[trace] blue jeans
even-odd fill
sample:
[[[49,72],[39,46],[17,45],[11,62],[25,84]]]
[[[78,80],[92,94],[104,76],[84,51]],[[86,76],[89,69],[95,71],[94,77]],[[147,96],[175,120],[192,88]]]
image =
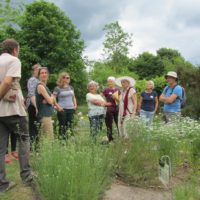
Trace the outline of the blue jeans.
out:
[[[93,137],[95,137],[98,133],[101,129],[102,130],[104,115],[94,115],[96,116],[91,116],[89,117],[90,125],[90,132]]]
[[[142,122],[143,120],[146,126],[150,126],[152,124],[154,116],[154,111],[147,111],[141,110],[140,113],[140,117],[142,120]]]

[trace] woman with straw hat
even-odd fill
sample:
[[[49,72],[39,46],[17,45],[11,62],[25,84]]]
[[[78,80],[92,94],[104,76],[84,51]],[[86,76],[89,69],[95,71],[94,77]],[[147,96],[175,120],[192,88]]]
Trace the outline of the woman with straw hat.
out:
[[[119,100],[119,107],[118,124],[119,132],[120,136],[125,138],[126,140],[128,137],[128,135],[125,126],[125,121],[129,119],[131,116],[135,116],[137,107],[137,98],[135,89],[133,88],[135,84],[135,80],[131,77],[127,76],[122,76],[124,77],[117,78],[116,81],[116,85],[117,85],[122,88]]]

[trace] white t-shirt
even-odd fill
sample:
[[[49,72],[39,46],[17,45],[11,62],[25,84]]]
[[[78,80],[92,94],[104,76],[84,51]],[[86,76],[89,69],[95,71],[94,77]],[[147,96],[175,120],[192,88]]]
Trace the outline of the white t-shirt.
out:
[[[96,105],[92,103],[91,102],[91,101],[96,100],[98,100],[105,101],[101,95],[97,94],[87,93],[86,98],[86,102],[87,100],[89,110],[88,115],[90,116],[101,115],[105,113],[105,107]]]
[[[14,78],[15,78],[13,84],[15,81],[15,84],[19,85],[17,93],[16,101],[14,102],[9,102],[2,99],[0,102],[0,117],[13,116],[13,115],[26,116],[27,114],[23,105],[23,100],[24,100],[21,89],[19,83],[19,81],[21,77],[21,63],[19,59],[7,53],[3,53],[0,57],[0,82],[2,82],[6,76],[10,76]]]
[[[128,115],[132,114],[134,106],[132,99],[132,97],[136,92],[134,88],[132,88],[129,90],[128,97],[128,101],[127,112],[126,110],[127,114]],[[119,116],[123,116],[124,108],[124,100],[127,90],[126,91],[122,91],[120,96],[119,109]]]

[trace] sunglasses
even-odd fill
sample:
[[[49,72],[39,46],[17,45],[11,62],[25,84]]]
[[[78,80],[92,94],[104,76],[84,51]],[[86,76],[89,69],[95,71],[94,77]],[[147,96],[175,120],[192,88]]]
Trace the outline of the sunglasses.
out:
[[[64,76],[64,77],[61,78],[65,79],[70,79],[70,77],[69,77]]]

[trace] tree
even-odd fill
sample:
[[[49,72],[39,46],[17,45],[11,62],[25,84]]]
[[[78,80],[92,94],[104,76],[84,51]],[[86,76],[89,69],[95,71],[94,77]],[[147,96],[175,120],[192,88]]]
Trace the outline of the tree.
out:
[[[50,80],[54,81],[55,86],[55,79],[60,71],[65,71],[69,72],[72,78],[72,83],[75,88],[77,94],[79,98],[83,97],[86,86],[87,77],[86,75],[84,63],[82,57],[82,52],[84,48],[84,42],[80,38],[80,33],[72,23],[70,19],[56,6],[52,3],[47,2],[43,1],[36,1],[26,6],[26,10],[23,16],[23,21],[21,25],[21,29],[18,33],[18,39],[20,40],[21,48],[21,58],[23,65],[23,73],[24,77],[29,77],[32,65],[38,62],[42,65],[48,67],[52,76]],[[25,83],[26,79],[23,80]],[[51,83],[51,84],[53,88],[53,84]]]
[[[157,50],[157,55],[162,59],[167,59],[172,61],[176,58],[178,57],[182,57],[180,53],[179,54],[178,50],[167,48],[159,48],[161,49]]]
[[[14,2],[11,2],[11,0],[2,0],[0,3],[0,31],[5,31],[8,27],[19,28],[19,25],[21,21],[21,13],[22,13],[24,9],[24,5],[22,0],[18,0]]]
[[[123,31],[122,27],[120,26],[118,22],[114,22],[106,25],[105,24],[104,31],[106,31],[105,37],[105,41],[103,43],[104,47],[104,51],[107,57],[110,58],[116,53],[123,55],[128,55],[129,47],[133,46],[132,45],[132,35],[127,33]]]
[[[157,76],[162,76],[164,73],[164,66],[162,62],[161,58],[158,57],[153,55],[153,54],[146,52],[145,52],[141,54],[134,60],[134,62],[133,66],[129,68],[132,71],[136,72],[139,76],[140,79],[149,79],[153,78]]]
[[[183,56],[182,56],[178,50],[167,48],[159,48],[161,49],[157,50],[157,56],[160,57],[164,65],[166,73],[168,71],[176,71],[180,66],[186,68],[190,67],[189,68],[193,67],[193,65],[185,60]]]
[[[115,73],[122,73],[127,70],[127,69],[131,64],[132,60],[128,56],[129,49],[132,45],[132,35],[127,33],[123,31],[122,27],[120,26],[118,22],[114,22],[106,25],[105,24],[104,31],[106,31],[105,36],[105,41],[103,42],[104,48],[104,55],[106,59],[105,64],[106,62],[107,66],[114,70]]]

